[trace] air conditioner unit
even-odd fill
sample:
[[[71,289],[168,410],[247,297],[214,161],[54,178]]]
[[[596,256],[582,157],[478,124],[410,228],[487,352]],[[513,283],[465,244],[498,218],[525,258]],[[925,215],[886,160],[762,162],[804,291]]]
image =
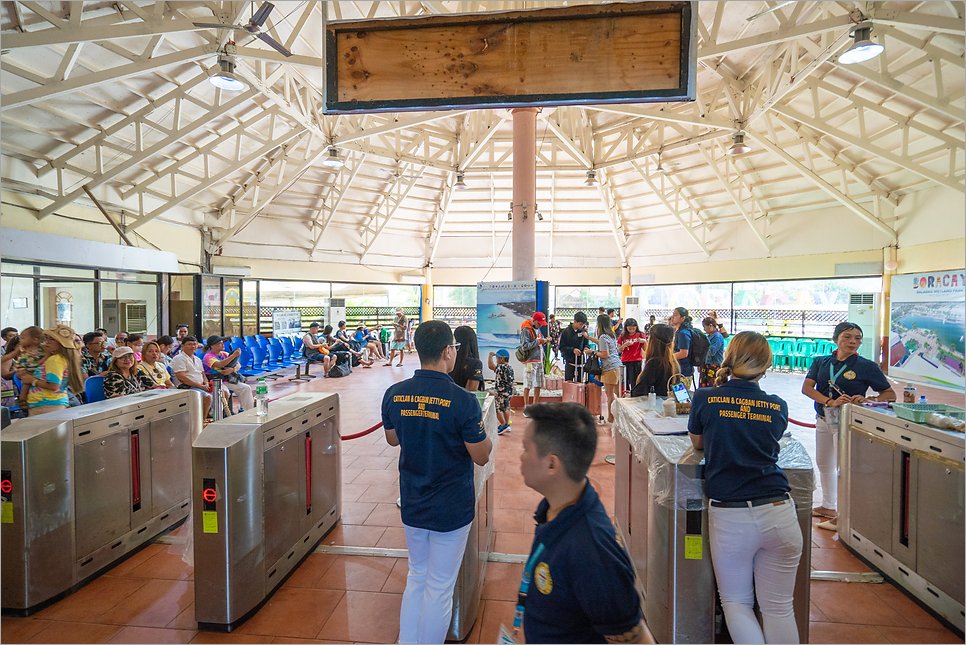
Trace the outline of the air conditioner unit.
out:
[[[630,318],[634,318],[642,326],[643,324],[640,320],[640,308],[639,304],[640,300],[640,296],[626,296],[624,300],[624,305],[621,313],[624,320]]]
[[[879,293],[856,293],[850,295],[848,314],[848,321],[860,326],[863,333],[863,342],[859,349],[858,354],[867,359],[878,363],[880,359],[881,331],[881,323],[879,301]]]
[[[332,325],[333,329],[338,329],[338,322],[346,320],[346,306],[344,298],[331,298],[328,303],[326,310],[326,315],[325,324]]]
[[[122,328],[131,333],[145,334],[148,330],[147,323],[147,307],[145,302],[138,302],[136,303],[124,303],[122,307],[122,313],[121,318],[122,324]]]

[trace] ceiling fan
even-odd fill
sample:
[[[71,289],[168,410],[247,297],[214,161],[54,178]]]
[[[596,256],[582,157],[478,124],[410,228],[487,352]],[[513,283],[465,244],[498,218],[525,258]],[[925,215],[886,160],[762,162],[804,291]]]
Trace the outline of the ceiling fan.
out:
[[[292,56],[292,53],[268,34],[261,31],[261,28],[274,8],[273,4],[269,2],[263,2],[247,24],[243,25],[234,25],[218,23],[208,23],[194,22],[194,27],[217,29],[230,29],[238,31],[245,31],[266,43],[274,49],[287,57]]]
[[[766,15],[783,8],[788,5],[794,4],[794,0],[789,0],[787,1],[779,2],[775,5],[767,9],[749,17],[750,18],[745,19],[750,22],[762,16]]]

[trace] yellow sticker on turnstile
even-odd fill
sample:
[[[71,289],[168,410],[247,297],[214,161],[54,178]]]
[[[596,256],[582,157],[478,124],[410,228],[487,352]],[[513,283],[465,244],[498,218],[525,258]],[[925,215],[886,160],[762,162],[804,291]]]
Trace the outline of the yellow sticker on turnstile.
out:
[[[13,504],[10,502],[2,502],[2,510],[0,510],[0,523],[13,523]]]
[[[203,533],[218,533],[217,511],[203,511]]]
[[[699,535],[685,535],[685,559],[703,559],[703,538]]]

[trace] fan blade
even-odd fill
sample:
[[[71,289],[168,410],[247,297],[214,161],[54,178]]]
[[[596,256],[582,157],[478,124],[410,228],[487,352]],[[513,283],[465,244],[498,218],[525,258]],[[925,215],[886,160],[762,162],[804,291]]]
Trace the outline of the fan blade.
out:
[[[289,58],[293,54],[283,46],[276,41],[269,35],[265,33],[259,33],[256,37],[269,45],[274,49]]]
[[[248,31],[244,27],[235,25],[231,25],[218,23],[200,23],[194,22],[193,25],[199,28],[221,29],[244,30]]]
[[[782,8],[786,6],[794,3],[794,0],[788,0],[783,2],[779,2],[778,4],[767,9],[746,19],[746,20],[750,22],[762,16],[769,14]]]
[[[250,21],[249,24],[261,27],[266,21],[268,16],[274,8],[274,5],[269,2],[263,2]]]

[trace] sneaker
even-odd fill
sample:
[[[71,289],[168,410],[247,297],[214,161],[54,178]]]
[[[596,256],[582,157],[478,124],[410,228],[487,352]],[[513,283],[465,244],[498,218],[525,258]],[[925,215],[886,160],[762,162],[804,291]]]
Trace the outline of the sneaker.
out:
[[[509,425],[505,425],[501,426],[498,426],[498,430],[497,433],[498,435],[502,435],[510,431]]]

